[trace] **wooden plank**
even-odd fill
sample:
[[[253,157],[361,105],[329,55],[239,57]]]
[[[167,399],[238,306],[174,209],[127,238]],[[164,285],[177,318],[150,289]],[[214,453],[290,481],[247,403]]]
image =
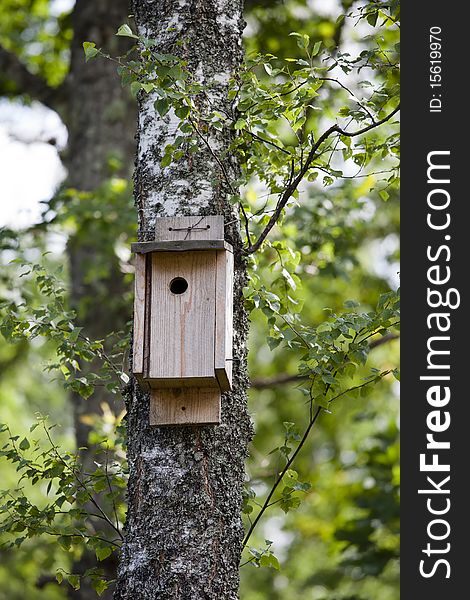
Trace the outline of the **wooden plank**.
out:
[[[141,254],[136,254],[134,259],[135,271],[135,282],[134,287],[135,291],[134,302],[134,316],[133,339],[133,373],[140,381],[144,371],[144,351],[145,329],[145,299],[146,277],[146,257]]]
[[[151,288],[152,272],[152,263],[151,254],[145,254],[145,277],[145,315],[144,334],[143,361],[143,382],[145,382],[145,389],[150,389],[147,381],[149,369],[150,345],[150,318],[152,302]]]
[[[183,379],[179,377],[152,377],[149,381],[150,388],[155,389],[163,389],[183,387],[193,388],[196,387],[203,388],[218,387],[215,372],[214,372],[209,376],[188,376]]]
[[[155,240],[160,241],[191,240],[224,240],[224,220],[223,216],[191,216],[189,217],[164,217],[156,219]]]
[[[233,249],[231,245],[222,240],[179,240],[177,241],[167,241],[161,242],[157,241],[151,242],[139,242],[131,244],[131,248],[132,252],[141,253],[159,252],[178,251],[205,250],[211,250],[226,249],[232,251]]]
[[[155,253],[151,255],[152,265],[152,281],[151,285],[152,307],[150,319],[150,342],[149,379],[153,388],[158,384],[165,385],[165,379],[173,386],[176,379],[180,385],[217,385],[214,369],[214,341],[216,265],[216,252],[191,251],[174,253]],[[187,282],[187,289],[182,293],[171,292],[172,283],[177,277]]]
[[[232,389],[232,369],[233,363],[232,359],[233,333],[233,253],[226,251],[217,251],[217,258],[216,291],[216,311],[214,361],[216,376],[220,387],[222,391],[228,391]]]
[[[200,389],[198,388],[178,388],[180,389],[162,390],[151,390],[150,403],[149,423],[154,426],[173,425],[210,424],[220,424],[220,403],[221,395],[219,390],[215,388]]]

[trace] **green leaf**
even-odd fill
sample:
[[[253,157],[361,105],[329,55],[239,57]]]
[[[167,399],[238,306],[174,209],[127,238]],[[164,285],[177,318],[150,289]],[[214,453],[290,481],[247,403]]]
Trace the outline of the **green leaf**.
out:
[[[121,25],[116,33],[117,36],[129,37],[135,39],[139,39],[137,35],[134,34],[131,29],[127,24],[122,24],[124,25]]]
[[[71,547],[71,538],[67,536],[60,536],[56,539],[58,543],[63,549],[68,551]]]
[[[269,63],[265,63],[263,66],[266,72],[269,76],[272,76],[273,72],[272,66]]]
[[[378,192],[380,197],[381,197],[383,201],[387,201],[389,198],[389,193],[385,190],[381,190]]]
[[[306,492],[310,490],[311,488],[311,484],[307,482],[296,482],[292,486],[295,491],[301,491]]]
[[[154,106],[157,111],[162,117],[166,115],[170,108],[169,100],[161,98],[163,99],[158,99],[154,104]]]
[[[20,442],[19,447],[22,450],[26,450],[30,448],[30,443],[26,437]]]
[[[354,376],[356,372],[356,366],[354,363],[350,362],[345,365],[345,366],[343,370],[343,374],[351,380]]]
[[[101,596],[104,591],[108,588],[110,583],[107,581],[103,579],[93,578],[91,584],[94,590],[98,595],[99,596]]]
[[[175,109],[175,115],[181,119],[186,119],[190,112],[190,108],[188,106],[184,106],[184,105]]]
[[[153,83],[143,83],[142,85],[141,83],[141,88],[147,93],[151,92],[154,88],[155,87]]]
[[[281,342],[282,342],[282,338],[276,338],[269,336],[267,338],[268,345],[271,351],[278,347]]]
[[[330,374],[329,373],[325,373],[321,375],[321,379],[322,379],[324,383],[332,385],[336,385],[338,384],[338,380]]]
[[[290,510],[298,508],[301,502],[300,498],[296,496],[288,495],[290,496],[284,497],[280,500],[280,508],[287,514]]]
[[[267,567],[272,568],[279,571],[280,569],[280,565],[278,559],[272,554],[263,554],[259,560],[259,563],[260,567]]]
[[[140,89],[142,89],[142,83],[137,81],[133,81],[130,85],[130,90],[132,95],[135,96],[136,96]]]
[[[374,27],[375,27],[378,17],[378,12],[376,11],[374,12],[370,12],[367,16],[367,20],[370,25]]]
[[[288,469],[285,474],[286,477],[291,479],[296,480],[298,479],[298,474],[295,470],[291,469]]]
[[[80,589],[80,576],[75,574],[68,574],[67,573],[66,578],[68,582],[74,590],[76,590]]]
[[[101,561],[105,559],[111,555],[112,553],[112,549],[108,546],[100,546],[95,549],[95,553],[98,560]]]
[[[107,483],[104,477],[102,477],[97,480],[93,487],[94,491],[99,492],[100,492],[106,489],[107,487]]]
[[[297,287],[295,282],[293,278],[289,272],[288,273],[287,269],[283,268],[282,270],[282,274],[284,278],[292,289],[295,290],[296,290]]]
[[[161,160],[160,163],[161,167],[164,168],[170,165],[172,161],[172,155],[170,154],[165,154]]]
[[[83,47],[85,55],[85,61],[87,62],[92,59],[96,57],[100,52],[100,50],[96,48],[96,44],[91,42],[83,42]]]
[[[314,400],[316,405],[322,408],[327,409],[329,408],[329,402],[325,396],[323,395],[317,395]]]
[[[320,50],[322,43],[323,42],[319,41],[314,44],[313,49],[311,54],[312,56],[316,56]]]
[[[309,45],[310,41],[309,35],[305,34],[301,34],[296,32],[292,32],[288,35],[296,38],[298,47],[302,49],[307,49]]]

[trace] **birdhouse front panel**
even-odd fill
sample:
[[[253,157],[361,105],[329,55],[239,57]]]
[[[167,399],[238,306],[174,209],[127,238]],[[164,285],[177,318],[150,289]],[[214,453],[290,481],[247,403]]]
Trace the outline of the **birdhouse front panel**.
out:
[[[181,386],[217,387],[214,359],[215,355],[216,273],[216,251],[192,251],[190,252],[156,252],[152,254],[151,299],[152,309],[150,319],[150,351],[148,377],[153,388]]]

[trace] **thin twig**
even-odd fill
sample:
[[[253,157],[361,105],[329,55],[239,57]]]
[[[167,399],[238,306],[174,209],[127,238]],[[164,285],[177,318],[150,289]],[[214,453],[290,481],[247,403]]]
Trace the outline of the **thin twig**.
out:
[[[317,420],[320,414],[324,410],[322,406],[318,406],[312,418],[310,418],[308,425],[296,449],[289,459],[277,478],[259,512],[248,531],[243,541],[243,546],[246,546],[256,526],[267,509],[277,502],[271,502],[271,499],[286,473],[290,468],[304,445],[312,428]],[[375,382],[376,376],[363,383],[343,391],[332,398],[328,401],[328,405],[339,398],[350,392],[360,389]],[[382,378],[391,373],[391,370],[387,370],[380,373],[379,377]]]
[[[73,533],[69,534],[59,532],[55,532],[43,531],[48,535],[61,537],[78,538],[91,538],[105,542],[119,548],[122,546],[113,541],[91,534],[90,535],[84,534],[83,535],[78,533],[74,534]]]
[[[278,486],[294,461],[306,441],[311,430],[322,410],[322,407],[318,407],[313,417],[310,421],[304,433],[304,434],[295,451],[286,463],[286,464],[277,478],[256,518],[248,531],[243,541],[243,546],[245,547],[259,521],[268,507],[273,496]]]
[[[272,141],[264,138],[247,129],[243,130],[254,138],[261,142],[272,146],[282,152],[290,156],[291,154],[289,151],[284,148],[283,148]]]
[[[75,478],[80,486],[86,493],[92,503],[97,509],[104,519],[118,534],[123,541],[124,538],[119,528],[117,528],[114,524],[109,518],[95,499],[86,486],[75,471],[72,471]],[[69,470],[69,466],[59,453],[51,437],[46,425],[44,425],[44,430],[49,441],[52,447],[54,453],[61,463]]]
[[[324,77],[318,79],[322,81],[329,81],[333,82],[337,84],[351,95],[356,101],[361,108],[363,108],[370,118],[373,124],[376,124],[375,118],[372,114],[367,107],[362,104],[352,90],[351,90],[336,78]]]
[[[353,132],[349,132],[343,129],[336,124],[327,129],[318,139],[311,149],[305,162],[295,179],[287,186],[277,204],[276,209],[255,243],[250,245],[245,251],[248,254],[256,252],[260,247],[271,230],[276,224],[283,209],[292,195],[296,190],[313,162],[317,157],[317,150],[334,132],[348,137],[353,137],[361,135],[383,124],[391,119],[400,109],[400,104],[394,110],[381,120]]]
[[[107,444],[105,454],[106,457],[105,460],[105,475],[108,486],[111,496],[112,502],[113,512],[115,519],[116,528],[119,529],[119,520],[117,512],[116,504],[115,500],[113,496],[113,491],[110,479],[109,480],[108,465],[108,457],[109,447]]]
[[[294,382],[298,382],[300,383],[310,378],[312,374],[288,374],[284,373],[272,378],[264,378],[254,379],[251,383],[251,388],[260,390],[269,388]],[[373,349],[395,340],[399,339],[400,335],[390,333],[382,337],[369,343],[369,350]],[[377,331],[373,333],[376,335]]]
[[[226,171],[225,167],[210,145],[208,141],[200,132],[197,125],[191,117],[192,116],[188,116],[188,119],[194,130],[196,134],[201,140],[207,148],[212,156],[219,166],[221,170],[225,180],[231,191],[232,195],[238,195],[233,187]]]

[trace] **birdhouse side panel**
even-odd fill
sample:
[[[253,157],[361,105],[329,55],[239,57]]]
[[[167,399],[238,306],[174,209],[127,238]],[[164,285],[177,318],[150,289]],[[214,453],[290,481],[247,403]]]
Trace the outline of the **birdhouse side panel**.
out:
[[[215,352],[215,370],[221,391],[229,391],[232,387],[232,373],[233,321],[233,274],[234,270],[233,261],[233,254],[229,251],[217,251],[216,311],[216,329]]]
[[[134,310],[133,333],[133,373],[141,382],[144,371],[144,356],[145,334],[145,319],[146,289],[146,256],[142,254],[135,254],[135,281]]]
[[[216,252],[206,251],[193,251],[191,252],[157,252],[152,255],[152,275],[151,294],[149,380],[152,387],[204,386],[209,387],[217,385],[214,367],[215,296],[216,274]]]

